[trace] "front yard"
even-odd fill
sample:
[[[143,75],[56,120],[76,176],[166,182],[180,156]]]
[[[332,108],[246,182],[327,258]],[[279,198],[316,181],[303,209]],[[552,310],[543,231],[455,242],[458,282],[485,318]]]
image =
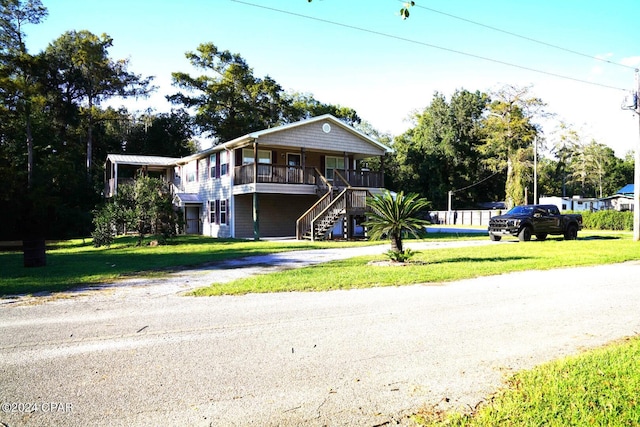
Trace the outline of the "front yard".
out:
[[[303,290],[314,291],[349,288],[442,282],[530,269],[545,269],[572,266],[622,262],[640,259],[639,243],[632,241],[630,232],[582,232],[578,241],[564,241],[560,239],[526,243],[506,242],[482,247],[432,250],[419,252],[408,265],[401,267],[384,267],[367,265],[374,257],[363,257],[246,279],[223,285],[217,285],[197,291],[197,295],[210,295]],[[174,270],[223,260],[284,251],[339,247],[372,244],[367,242],[246,241],[240,240],[220,240],[197,236],[180,236],[167,245],[136,247],[134,237],[119,238],[111,248],[94,248],[89,240],[76,240],[52,243],[47,251],[47,266],[38,268],[24,268],[22,252],[0,252],[0,296],[46,292],[61,292],[75,287],[107,283],[135,275],[159,275]],[[426,241],[489,239],[483,234],[428,233]]]

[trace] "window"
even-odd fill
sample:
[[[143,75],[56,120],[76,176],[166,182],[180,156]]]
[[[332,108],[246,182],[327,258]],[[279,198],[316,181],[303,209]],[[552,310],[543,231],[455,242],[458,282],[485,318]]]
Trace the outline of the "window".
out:
[[[222,151],[220,154],[220,176],[223,176],[228,174],[228,167],[229,159],[228,161],[229,156],[227,151]]]
[[[200,180],[200,174],[204,174],[202,178],[206,177],[207,173],[207,166],[208,160],[206,157],[199,160],[197,166],[197,180]]]
[[[228,199],[221,200],[212,200],[208,201],[209,215],[209,220],[211,224],[219,224],[226,225],[228,222]]]
[[[258,164],[272,164],[272,154],[271,150],[258,150]],[[254,163],[254,153],[253,149],[243,149],[242,152],[243,159],[242,162],[244,164],[249,164]]]
[[[287,153],[287,165],[290,166],[300,166],[301,164],[301,154],[295,153]]]
[[[216,154],[214,154],[210,156],[209,161],[209,166],[210,172],[209,177],[212,178],[216,178],[216,169],[217,163],[216,158]]]
[[[272,152],[269,150],[258,150],[258,165],[269,165],[267,166],[258,166],[258,178],[261,180],[269,180],[272,173],[272,167],[270,166],[272,162]],[[243,165],[252,164],[254,163],[254,153],[253,149],[242,149],[242,157]]]
[[[227,200],[220,200],[220,224],[227,224]]]
[[[337,157],[325,156],[325,176],[329,182],[333,181],[334,177],[334,170],[338,169],[339,170],[343,170],[345,165],[343,157]]]
[[[209,220],[211,224],[215,224],[216,222],[217,215],[216,214],[216,201],[210,199],[209,204]]]
[[[197,171],[196,162],[192,162],[192,163],[187,164],[185,172],[186,176],[186,179],[187,183],[191,183],[196,181],[196,177]]]

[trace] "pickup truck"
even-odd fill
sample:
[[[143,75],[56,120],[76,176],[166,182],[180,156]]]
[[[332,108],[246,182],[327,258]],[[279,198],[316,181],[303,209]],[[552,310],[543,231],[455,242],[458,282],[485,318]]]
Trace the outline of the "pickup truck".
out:
[[[569,240],[575,240],[583,222],[581,214],[561,214],[557,206],[553,205],[522,205],[513,208],[503,215],[492,217],[489,222],[488,232],[489,236],[492,241],[499,241],[504,236],[511,236],[516,237],[521,241],[530,241],[534,234],[538,240],[545,240],[548,235],[564,235],[564,239]]]

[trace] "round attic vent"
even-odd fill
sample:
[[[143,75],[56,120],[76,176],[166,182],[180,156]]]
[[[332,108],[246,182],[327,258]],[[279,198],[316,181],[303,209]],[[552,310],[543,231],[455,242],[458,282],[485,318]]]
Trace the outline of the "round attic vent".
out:
[[[329,123],[325,123],[322,125],[322,129],[325,133],[329,133],[331,131],[331,127]]]

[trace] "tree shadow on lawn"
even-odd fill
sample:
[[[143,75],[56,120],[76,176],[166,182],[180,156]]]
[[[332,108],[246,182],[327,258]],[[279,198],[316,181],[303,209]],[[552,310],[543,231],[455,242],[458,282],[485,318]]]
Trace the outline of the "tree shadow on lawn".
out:
[[[190,269],[240,268],[247,265],[240,262],[231,262],[249,257],[269,255],[269,250],[235,250],[212,253],[182,254],[178,261],[174,253],[140,253],[136,254],[105,251],[77,254],[48,252],[46,266],[35,268],[24,268],[22,253],[0,253],[0,298],[38,294],[43,295],[60,292],[80,293],[92,289],[110,288],[122,280],[138,277],[143,279],[162,276],[174,272]]]

